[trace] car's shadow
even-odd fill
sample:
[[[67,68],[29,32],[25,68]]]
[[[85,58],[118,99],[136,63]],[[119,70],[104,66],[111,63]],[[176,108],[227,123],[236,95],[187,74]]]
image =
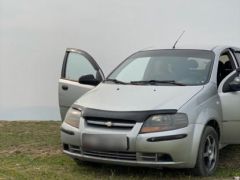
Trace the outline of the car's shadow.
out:
[[[83,166],[89,170],[92,171],[98,172],[98,173],[116,177],[118,176],[125,177],[132,177],[144,179],[144,178],[149,179],[168,178],[172,179],[173,178],[179,178],[184,179],[189,178],[193,175],[189,169],[177,169],[165,168],[159,169],[147,167],[139,167],[125,166],[113,165],[96,163],[88,162],[80,162],[80,166]],[[219,176],[224,176],[220,171],[223,169],[227,170],[228,169],[235,168],[239,169],[240,167],[240,145],[229,145],[221,150],[220,152],[219,161],[219,166],[217,171],[215,175],[219,174]]]
[[[240,167],[240,145],[229,145],[220,150],[219,161],[219,167],[224,168],[230,168],[239,169]]]
[[[119,176],[124,177],[131,177],[143,179],[145,178],[148,179],[154,179],[171,177],[172,178],[177,178],[182,177],[191,176],[191,172],[186,169],[179,169],[161,168],[161,169],[146,167],[141,167],[123,166],[115,165],[103,164],[88,162],[82,162],[82,165],[86,167],[91,171],[91,169],[101,174],[107,174],[110,176],[115,176],[115,177]]]

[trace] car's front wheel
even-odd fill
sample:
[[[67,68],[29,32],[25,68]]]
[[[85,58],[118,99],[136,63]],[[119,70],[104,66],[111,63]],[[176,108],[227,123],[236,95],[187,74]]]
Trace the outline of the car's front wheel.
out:
[[[199,147],[197,160],[194,170],[193,168],[193,172],[195,175],[202,176],[208,176],[212,175],[215,171],[218,163],[219,148],[219,142],[218,135],[216,131],[213,127],[207,126],[204,130],[202,136]]]

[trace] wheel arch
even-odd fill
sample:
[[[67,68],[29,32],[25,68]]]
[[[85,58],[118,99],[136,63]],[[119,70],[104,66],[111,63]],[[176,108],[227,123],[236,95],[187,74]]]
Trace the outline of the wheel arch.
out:
[[[216,131],[217,132],[219,141],[220,141],[221,134],[220,125],[219,127],[219,122],[218,121],[214,119],[211,119],[207,121],[205,127],[209,126],[214,128]]]
[[[198,128],[195,128],[194,132],[194,136],[193,140],[195,140],[192,146],[193,146],[192,149],[192,154],[194,158],[192,159],[193,161],[192,160],[192,165],[195,165],[197,160],[197,156],[199,149],[200,144],[203,133],[206,128],[207,127],[209,126],[215,129],[217,133],[219,142],[220,142],[221,132],[221,128],[219,122],[214,118],[210,118],[204,122],[198,124]]]

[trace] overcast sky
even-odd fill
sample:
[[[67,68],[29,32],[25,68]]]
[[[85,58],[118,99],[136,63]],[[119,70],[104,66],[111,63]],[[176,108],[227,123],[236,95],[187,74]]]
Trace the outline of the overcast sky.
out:
[[[132,53],[143,48],[155,46],[160,47],[170,48],[173,44],[179,34],[184,30],[186,30],[185,36],[181,39],[180,44],[224,44],[238,46],[240,47],[240,0],[134,0],[37,0],[0,0],[0,119],[10,120],[31,119],[41,120],[60,119],[58,105],[57,83],[60,73],[65,49],[68,47],[73,47],[82,49],[90,53],[96,60],[102,68],[106,75],[119,63],[125,58]]]

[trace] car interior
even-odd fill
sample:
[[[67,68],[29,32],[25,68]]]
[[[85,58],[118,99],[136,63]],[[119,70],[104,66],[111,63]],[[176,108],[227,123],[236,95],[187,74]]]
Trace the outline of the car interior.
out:
[[[230,73],[237,68],[235,67],[233,59],[230,53],[229,52],[228,50],[227,52],[223,53],[220,57],[218,66],[217,79],[217,84],[219,87],[220,82]]]

